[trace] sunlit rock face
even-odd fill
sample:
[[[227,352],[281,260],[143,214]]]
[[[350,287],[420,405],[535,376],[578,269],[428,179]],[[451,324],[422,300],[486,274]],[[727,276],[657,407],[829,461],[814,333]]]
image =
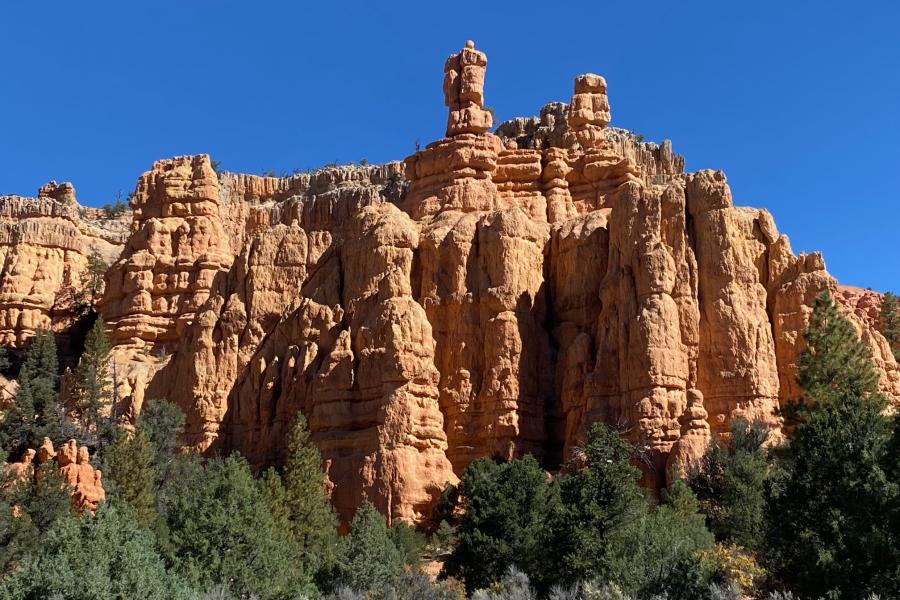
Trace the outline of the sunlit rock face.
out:
[[[609,125],[611,112],[606,79],[593,73],[576,76],[571,101],[545,105],[538,117],[513,119],[496,126],[484,100],[487,57],[470,43],[444,63],[443,93],[448,112],[446,136],[398,163],[334,167],[279,178],[217,172],[206,154],[161,160],[139,178],[132,200],[127,240],[88,225],[67,207],[69,189],[59,185],[20,209],[21,200],[0,199],[0,245],[10,254],[0,284],[0,332],[6,344],[20,344],[39,326],[53,323],[58,294],[77,273],[92,242],[112,261],[98,308],[110,330],[123,414],[135,419],[146,397],[177,401],[187,415],[185,446],[211,454],[238,450],[257,467],[281,463],[291,418],[302,412],[323,456],[333,500],[345,519],[366,496],[392,519],[426,519],[446,482],[454,482],[472,460],[486,455],[505,459],[531,453],[553,470],[573,455],[596,420],[613,424],[642,449],[644,482],[654,488],[701,456],[713,435],[727,433],[734,418],[762,421],[777,438],[782,435],[781,405],[800,398],[795,365],[814,298],[823,289],[835,294],[872,352],[884,392],[900,403],[900,371],[872,316],[873,298],[840,290],[818,254],[796,256],[767,211],[735,206],[724,173],[711,171],[688,173],[668,140],[658,145]]]
[[[37,197],[0,196],[0,345],[15,350],[25,349],[37,330],[54,331],[58,336],[58,343],[65,354],[71,353],[69,335],[91,299],[81,294],[89,277],[88,258],[93,252],[107,263],[111,263],[119,254],[127,237],[131,218],[129,213],[109,218],[101,210],[81,206],[76,199],[74,186],[70,183],[49,182],[40,188]]]

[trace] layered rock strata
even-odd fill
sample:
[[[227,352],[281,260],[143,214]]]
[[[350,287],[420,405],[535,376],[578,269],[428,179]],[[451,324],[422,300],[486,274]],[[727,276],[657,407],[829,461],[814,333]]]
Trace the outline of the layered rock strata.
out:
[[[393,518],[422,519],[439,489],[479,456],[511,457],[533,452],[551,469],[568,458],[596,419],[619,426],[643,451],[647,485],[660,485],[668,472],[698,458],[713,434],[726,434],[734,417],[761,421],[781,436],[780,404],[797,399],[795,359],[815,294],[836,286],[819,255],[795,256],[765,210],[735,207],[724,174],[710,171],[686,174],[670,143],[652,144],[622,130],[609,129],[610,112],[605,79],[590,74],[577,77],[572,103],[547,105],[539,119],[518,119],[489,134],[483,91],[485,56],[469,45],[446,62],[444,89],[448,113],[447,135],[404,161],[405,185],[398,185],[399,165],[334,169],[288,178],[222,175],[216,200],[210,185],[191,183],[210,193],[210,231],[221,231],[237,259],[217,262],[217,276],[204,278],[204,302],[193,300],[171,362],[150,383],[149,394],[174,398],[188,411],[187,443],[200,451],[240,450],[258,465],[279,461],[291,416],[302,411],[329,467],[336,506],[347,516],[365,494]],[[870,324],[858,319],[861,334],[882,362],[882,386],[897,400],[896,365],[885,355]],[[207,178],[206,157],[194,158],[193,172]]]
[[[613,424],[640,448],[646,485],[655,487],[700,456],[713,435],[726,435],[734,418],[762,421],[776,438],[782,434],[781,405],[803,397],[796,384],[796,361],[815,295],[826,289],[836,295],[872,353],[884,392],[900,403],[900,371],[864,300],[839,293],[819,254],[795,255],[767,211],[735,206],[724,174],[708,170],[689,174],[668,140],[658,145],[609,125],[611,114],[605,79],[589,73],[576,78],[571,102],[547,104],[538,117],[509,120],[491,133],[492,117],[483,97],[487,58],[470,43],[444,63],[444,99],[448,109],[447,134],[399,164],[328,168],[285,178],[217,173],[207,155],[160,160],[137,181],[130,235],[111,271],[100,309],[110,328],[122,396],[133,419],[145,397],[174,399],[186,413],[185,445],[206,453],[241,451],[256,467],[281,463],[288,429],[298,411],[306,416],[313,440],[323,453],[335,505],[346,519],[366,496],[392,519],[425,519],[442,488],[478,456],[509,458],[532,452],[551,470],[576,455],[592,422]]]
[[[74,187],[69,183],[51,182],[41,187],[38,197],[0,196],[0,312],[0,345],[16,349],[22,349],[38,328],[64,334],[70,329],[79,315],[79,294],[87,278],[88,256],[95,251],[109,264],[116,259],[128,234],[129,215],[107,220],[99,210],[80,206],[76,200]]]

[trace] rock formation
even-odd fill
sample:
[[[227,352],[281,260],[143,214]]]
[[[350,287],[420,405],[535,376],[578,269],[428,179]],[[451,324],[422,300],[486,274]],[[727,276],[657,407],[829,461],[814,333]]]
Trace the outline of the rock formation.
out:
[[[840,292],[819,254],[795,255],[767,211],[735,206],[724,173],[711,171],[688,173],[668,140],[658,145],[611,126],[607,82],[595,73],[577,76],[571,102],[545,105],[538,117],[513,119],[495,128],[483,94],[487,57],[470,42],[445,63],[443,92],[448,114],[446,135],[398,164],[334,167],[281,178],[215,172],[207,155],[161,160],[140,177],[132,201],[131,231],[109,271],[100,310],[111,331],[119,394],[134,419],[145,398],[170,398],[187,413],[185,445],[200,452],[240,451],[257,467],[280,463],[293,415],[303,412],[326,464],[333,501],[345,518],[366,495],[392,519],[425,519],[445,483],[454,481],[475,457],[509,458],[532,452],[551,470],[578,453],[590,424],[600,419],[617,427],[643,450],[645,483],[653,487],[700,456],[713,435],[727,435],[732,419],[760,420],[780,437],[782,403],[803,397],[796,384],[796,358],[816,293],[832,290],[870,348],[885,392],[900,404],[900,369],[874,325],[868,297]],[[37,327],[52,324],[55,292],[66,286],[61,267],[47,276],[31,258],[32,270],[4,271],[0,308],[7,344],[18,344]],[[88,231],[67,207],[70,186],[50,186],[24,210],[0,200],[0,215],[19,254],[50,256],[50,233],[62,226],[66,243]],[[22,319],[23,292],[36,286],[54,291]],[[83,251],[68,259],[63,251],[53,264],[80,264]],[[39,224],[45,234],[27,237]]]
[[[78,295],[86,276],[87,258],[94,250],[106,261],[111,263],[118,255],[128,233],[129,217],[106,219],[100,210],[79,206],[72,184],[51,182],[40,188],[38,198],[0,196],[0,259],[2,263],[0,274],[0,345],[21,349],[39,328],[65,334],[72,326],[78,315]]]
[[[65,484],[71,491],[73,506],[79,511],[87,510],[95,511],[99,502],[103,501],[106,497],[102,482],[102,473],[90,465],[87,446],[78,447],[75,440],[70,440],[55,451],[52,442],[45,437],[39,450],[27,449],[19,461],[4,465],[4,482],[6,486],[33,477],[39,477],[39,467],[49,461],[54,461]]]
[[[447,137],[467,133],[474,134],[484,134],[493,126],[493,118],[491,112],[485,109],[483,87],[487,62],[486,54],[474,49],[474,42],[468,41],[463,49],[458,53],[449,57],[445,63],[443,88],[446,106],[450,109],[448,117]]]

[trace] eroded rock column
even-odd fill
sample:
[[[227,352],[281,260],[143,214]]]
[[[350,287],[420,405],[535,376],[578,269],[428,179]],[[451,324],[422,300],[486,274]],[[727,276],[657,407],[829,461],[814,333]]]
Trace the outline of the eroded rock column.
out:
[[[685,410],[687,390],[695,386],[698,310],[693,302],[696,270],[693,253],[685,237],[684,193],[680,186],[671,186],[658,196],[634,182],[623,186],[613,206],[610,221],[610,251],[609,266],[600,290],[601,309],[596,332],[598,349],[595,368],[590,379],[586,424],[599,420],[618,426],[645,454],[644,472],[650,486],[659,486],[658,479],[664,472],[667,455],[681,435],[679,419]]]
[[[701,171],[688,177],[687,184],[688,211],[693,221],[693,237],[699,272],[700,340],[698,363],[698,387],[703,393],[713,433],[728,433],[731,419],[758,420],[776,430],[779,426],[779,377],[772,331],[767,311],[766,275],[768,266],[766,230],[759,225],[760,211],[733,207],[730,190],[721,172]]]

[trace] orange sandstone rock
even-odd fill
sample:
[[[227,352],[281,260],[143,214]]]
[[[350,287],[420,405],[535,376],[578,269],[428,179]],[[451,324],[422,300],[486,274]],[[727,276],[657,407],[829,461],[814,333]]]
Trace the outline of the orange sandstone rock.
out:
[[[98,251],[105,261],[111,262],[117,257],[127,234],[127,216],[117,219],[105,219],[99,210],[82,207],[76,201],[74,188],[71,184],[50,182],[40,189],[38,198],[0,196],[0,260],[4,265],[0,278],[0,344],[17,349],[23,348],[38,329],[51,330],[64,336],[78,317],[76,292],[82,288],[87,274],[87,257],[93,251]],[[67,339],[59,339],[61,349],[67,350]]]
[[[447,137],[462,134],[483,134],[493,126],[493,115],[484,106],[484,96],[483,89],[487,59],[485,54],[474,49],[474,42],[468,41],[465,48],[447,59],[444,69],[444,96],[446,106],[450,109],[448,118]]]
[[[5,465],[3,470],[4,478],[3,483],[6,485],[13,485],[17,482],[26,479],[34,475],[34,461],[36,454],[35,449],[27,449],[19,461],[11,463]]]
[[[176,399],[188,413],[187,443],[200,450],[241,450],[256,466],[280,461],[290,418],[301,410],[326,461],[335,505],[346,516],[366,493],[390,517],[417,520],[426,516],[438,490],[479,456],[511,457],[533,452],[551,469],[575,454],[592,422],[602,420],[619,427],[646,452],[645,483],[661,486],[668,472],[686,468],[701,456],[713,434],[726,434],[734,418],[760,420],[781,436],[780,404],[797,398],[795,360],[815,294],[835,287],[819,255],[795,256],[766,211],[734,206],[724,174],[710,171],[686,175],[669,142],[658,146],[611,127],[605,81],[595,74],[578,77],[571,105],[550,105],[537,120],[518,119],[489,134],[482,118],[485,57],[470,46],[448,60],[444,96],[451,111],[448,134],[405,160],[406,185],[394,186],[399,171],[346,167],[286,178],[222,175],[218,199],[210,192],[212,230],[225,232],[236,258],[218,274],[183,330],[169,365],[148,381],[151,395]],[[896,363],[881,350],[871,324],[861,319],[859,331],[881,362],[884,389],[896,399]]]
[[[689,174],[668,140],[658,145],[612,126],[605,79],[590,73],[576,78],[571,102],[548,104],[536,118],[516,118],[489,132],[493,119],[483,103],[486,56],[470,43],[444,65],[444,96],[449,111],[447,134],[399,164],[333,167],[281,178],[215,172],[207,155],[160,160],[140,178],[133,197],[130,234],[109,274],[100,310],[110,327],[118,393],[128,418],[136,418],[145,397],[173,399],[186,413],[185,445],[199,452],[241,451],[256,468],[283,462],[289,423],[299,411],[306,416],[313,441],[322,452],[328,493],[345,519],[366,496],[391,519],[425,520],[445,483],[453,483],[472,460],[486,455],[505,459],[532,452],[551,470],[578,454],[591,423],[600,420],[617,427],[645,453],[644,482],[652,488],[699,460],[713,435],[726,435],[734,418],[763,421],[776,439],[782,435],[781,405],[803,397],[796,384],[796,361],[816,293],[831,290],[872,352],[883,392],[900,404],[900,369],[873,321],[874,296],[839,290],[819,254],[795,255],[767,211],[735,206],[724,174],[708,170]],[[3,227],[10,227],[10,245],[30,266],[0,277],[0,334],[13,344],[50,319],[54,299],[26,305],[21,289],[60,289],[60,275],[41,271],[45,254],[49,265],[79,262],[47,250],[58,228],[65,243],[85,234],[67,207],[69,187],[49,185],[38,200],[0,199],[0,253]],[[84,450],[65,445],[57,459],[78,491],[78,503],[91,508],[102,495],[99,472],[90,470]],[[53,446],[37,451],[39,461],[54,457]]]
[[[75,440],[70,440],[62,445],[56,452],[51,441],[45,437],[39,450],[27,449],[21,460],[4,466],[5,482],[11,483],[40,475],[33,467],[35,463],[39,465],[51,460],[55,461],[56,465],[63,480],[71,491],[73,505],[78,511],[86,510],[95,511],[99,502],[105,500],[105,491],[102,486],[102,474],[100,470],[95,470],[89,463],[89,453],[86,446],[78,447]]]

